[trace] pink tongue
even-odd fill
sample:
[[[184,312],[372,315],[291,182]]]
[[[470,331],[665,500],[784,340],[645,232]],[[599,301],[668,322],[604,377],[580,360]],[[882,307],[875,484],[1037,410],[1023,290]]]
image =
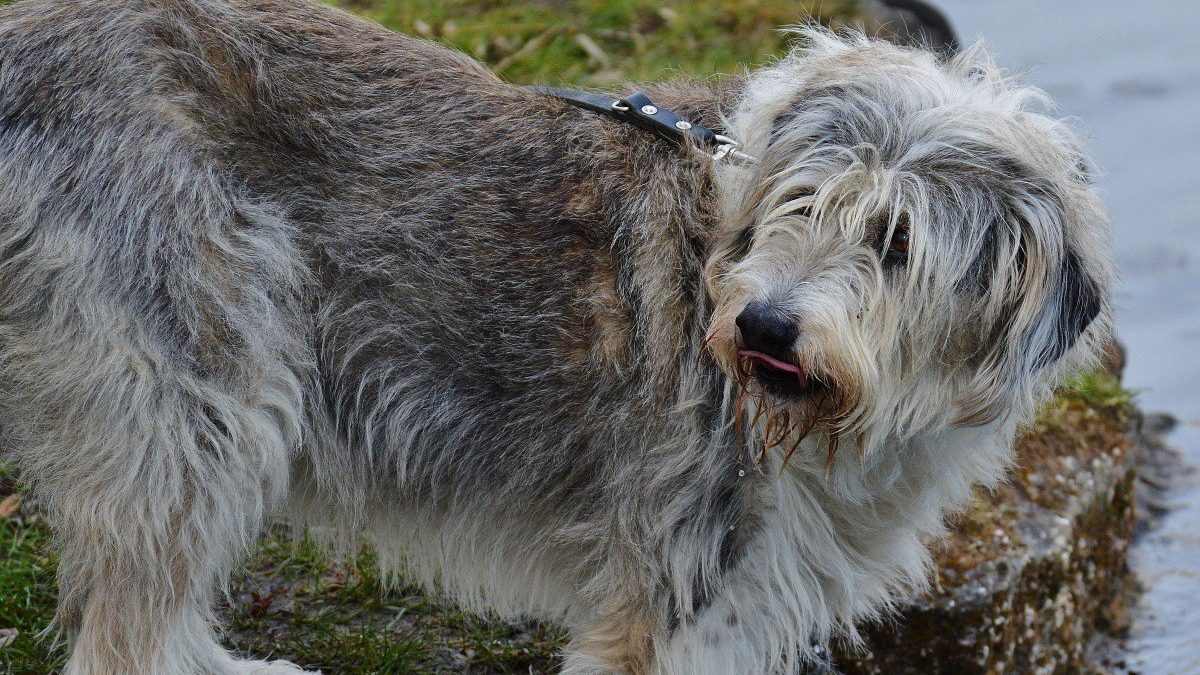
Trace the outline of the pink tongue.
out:
[[[806,386],[806,377],[803,371],[798,367],[792,364],[778,360],[766,354],[760,352],[749,350],[739,350],[739,356],[751,358],[766,366],[778,371],[788,372],[795,375],[801,386]]]

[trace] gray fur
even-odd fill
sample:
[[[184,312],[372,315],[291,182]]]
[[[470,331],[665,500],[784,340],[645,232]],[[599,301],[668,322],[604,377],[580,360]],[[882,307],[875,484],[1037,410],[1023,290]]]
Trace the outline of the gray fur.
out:
[[[729,165],[504,82],[464,55],[380,28],[323,5],[272,0],[118,0],[100,3],[24,0],[0,13],[0,414],[7,450],[45,498],[62,555],[58,623],[73,643],[67,673],[287,673],[290,664],[235,661],[213,641],[211,603],[269,515],[285,514],[336,545],[373,541],[384,565],[446,592],[470,609],[562,621],[573,630],[565,672],[791,672],[812,656],[811,647],[882,611],[900,589],[921,587],[928,556],[922,543],[977,482],[999,478],[1016,430],[1062,371],[1084,360],[1108,330],[1110,270],[1107,215],[1076,169],[1080,156],[1066,127],[1025,105],[1032,91],[1003,79],[977,50],[947,65],[922,52],[810,30],[808,48],[746,78],[652,86],[653,98],[694,120],[740,135],[760,165]],[[851,404],[813,429],[788,464],[749,423],[757,406],[776,405],[747,383],[750,402],[739,408],[737,340],[728,319],[761,294],[813,327],[796,347],[796,361],[827,376]],[[866,223],[891,231],[901,212],[913,220],[914,256],[909,274],[882,269]],[[830,436],[858,437],[827,459]]]

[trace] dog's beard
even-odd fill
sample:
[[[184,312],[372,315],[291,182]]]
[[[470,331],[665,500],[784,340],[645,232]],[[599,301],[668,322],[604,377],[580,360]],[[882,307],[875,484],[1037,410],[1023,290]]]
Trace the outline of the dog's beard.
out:
[[[807,438],[818,438],[825,441],[826,451],[824,459],[827,465],[832,464],[851,417],[853,405],[844,388],[824,374],[806,368],[801,375],[807,382],[800,396],[783,396],[758,369],[763,368],[754,358],[738,348],[736,341],[723,339],[719,327],[706,338],[701,356],[711,356],[729,376],[735,391],[734,417],[733,422],[736,441],[743,457],[750,453],[749,437],[753,430],[760,430],[761,442],[754,461],[761,463],[773,449],[782,452],[782,466],[786,466]]]

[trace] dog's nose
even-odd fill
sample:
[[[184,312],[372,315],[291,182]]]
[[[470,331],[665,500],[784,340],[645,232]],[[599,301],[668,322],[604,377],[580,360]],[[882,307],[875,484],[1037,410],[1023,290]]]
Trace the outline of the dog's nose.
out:
[[[781,312],[764,303],[750,302],[737,317],[735,322],[741,334],[743,346],[747,349],[774,356],[786,356],[790,351],[798,335],[798,328],[796,323],[788,318]]]

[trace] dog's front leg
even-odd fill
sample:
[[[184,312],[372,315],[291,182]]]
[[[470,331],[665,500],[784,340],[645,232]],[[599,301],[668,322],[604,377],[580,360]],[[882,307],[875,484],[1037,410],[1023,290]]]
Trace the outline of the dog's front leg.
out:
[[[857,581],[872,587],[857,567],[816,491],[795,476],[780,475],[776,465],[761,472],[753,471],[743,480],[753,481],[736,524],[713,516],[730,510],[686,510],[688,521],[672,527],[669,541],[660,542],[667,555],[660,564],[660,582],[640,589],[622,587],[618,577],[611,585],[613,602],[598,609],[590,622],[574,633],[563,671],[572,675],[619,673],[655,675],[788,675],[820,669],[826,657],[821,645],[848,625],[857,608],[879,601],[879,589],[864,590],[862,598],[852,587]]]
[[[565,655],[563,675],[611,675],[617,673],[632,675],[792,675],[817,662],[820,656],[810,643],[815,618],[804,604],[809,598],[796,602],[801,589],[790,589],[791,597],[771,575],[778,573],[764,548],[750,555],[728,573],[721,590],[698,603],[688,615],[673,608],[677,600],[667,592],[644,603],[631,602],[599,610],[589,623],[577,631]]]

